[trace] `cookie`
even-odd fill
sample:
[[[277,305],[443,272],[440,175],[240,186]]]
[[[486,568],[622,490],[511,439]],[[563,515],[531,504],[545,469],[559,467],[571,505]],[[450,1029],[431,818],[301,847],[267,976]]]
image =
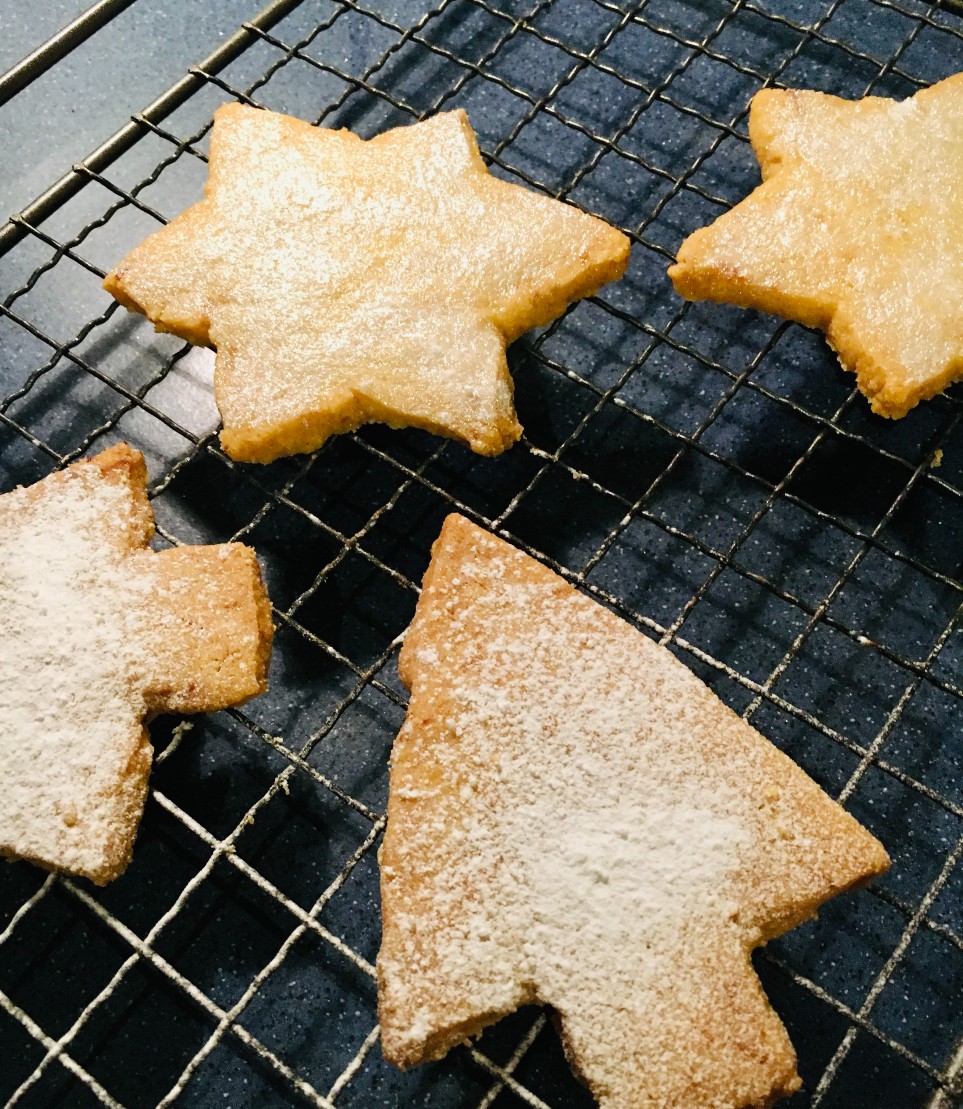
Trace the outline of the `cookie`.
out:
[[[401,655],[401,674],[411,693],[407,717],[392,751],[387,829],[380,859],[384,937],[378,963],[381,1036],[386,1058],[403,1067],[441,1057],[453,1046],[522,1005],[540,1001],[554,1009],[569,1060],[604,1109],[764,1106],[799,1087],[794,1052],[752,969],[750,951],[813,915],[823,901],[887,869],[885,849],[792,762],[724,704],[673,655],[510,545],[453,514],[444,524]]]
[[[123,443],[27,487],[0,496],[0,730],[0,774],[4,798],[0,808],[0,853],[105,884],[126,869],[145,801],[152,751],[143,723],[153,713],[210,711],[240,703],[266,690],[273,629],[270,608],[253,551],[240,544],[176,548],[157,553],[147,548],[155,526],[146,493],[146,468],[141,455]]]
[[[627,238],[594,216],[489,175],[464,111],[453,111],[364,141],[346,130],[324,129],[275,113],[228,103],[215,113],[206,197],[133,250],[106,279],[105,286],[121,303],[148,316],[157,328],[216,348],[215,393],[223,421],[222,446],[234,459],[260,462],[317,448],[330,436],[375,420],[396,427],[414,426],[461,440],[480,454],[497,455],[520,436],[504,348],[528,329],[551,322],[571,301],[592,294],[625,271],[630,250]]]
[[[899,102],[871,96],[854,102],[813,91],[760,90],[752,101],[748,132],[762,171],[763,184],[736,207],[685,240],[669,273],[678,293],[691,300],[716,300],[769,311],[824,330],[843,367],[855,373],[857,384],[877,414],[896,419],[963,376],[963,77],[960,73]]]

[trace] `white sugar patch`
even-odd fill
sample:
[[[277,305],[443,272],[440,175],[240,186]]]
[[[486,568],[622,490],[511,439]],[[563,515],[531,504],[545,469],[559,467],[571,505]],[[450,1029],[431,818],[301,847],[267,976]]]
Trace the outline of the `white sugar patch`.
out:
[[[583,943],[586,938],[628,955],[640,941],[667,954],[674,949],[686,926],[710,907],[717,913],[720,878],[730,869],[749,840],[738,820],[719,811],[687,805],[679,796],[655,783],[645,798],[636,804],[623,802],[608,808],[558,812],[558,824],[549,837],[537,836],[537,820],[545,816],[538,808],[520,813],[516,835],[530,834],[519,842],[531,845],[523,850],[537,914],[562,933],[580,932]]]
[[[140,627],[151,579],[144,565],[136,578],[112,537],[122,536],[129,525],[130,501],[126,487],[103,479],[97,470],[82,468],[50,483],[41,494],[22,488],[0,498],[0,780],[4,783],[0,814],[0,843],[22,855],[80,870],[95,868],[103,843],[109,841],[116,812],[117,779],[138,741],[142,706],[133,687],[141,658]]]

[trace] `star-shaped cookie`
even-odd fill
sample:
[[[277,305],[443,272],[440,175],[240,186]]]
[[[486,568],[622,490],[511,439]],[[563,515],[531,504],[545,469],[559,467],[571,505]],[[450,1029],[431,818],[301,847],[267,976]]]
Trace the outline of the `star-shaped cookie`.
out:
[[[152,752],[143,719],[158,712],[200,713],[238,704],[265,690],[273,631],[269,605],[253,551],[240,544],[175,548],[157,553],[146,547],[155,527],[146,492],[146,469],[141,454],[122,444],[34,484],[0,496],[0,774],[0,855],[28,859],[46,868],[81,875],[103,885],[126,869],[144,805]]]
[[[883,847],[784,755],[726,706],[671,654],[529,557],[458,516],[449,516],[440,534],[401,656],[401,676],[412,691],[407,716],[392,753],[387,829],[381,855],[383,941],[378,963],[382,1043],[386,1057],[402,1067],[433,1059],[517,1007],[537,1001],[555,1009],[568,1057],[604,1109],[764,1107],[799,1087],[792,1044],[761,990],[749,958],[752,949],[810,917],[824,900],[887,869]]]
[[[767,310],[824,330],[843,367],[856,373],[858,386],[879,415],[898,418],[963,375],[963,74],[955,75],[901,102],[871,96],[854,102],[813,91],[760,91],[752,101],[748,132],[762,171],[763,184],[732,210],[685,240],[669,273],[678,293],[691,300],[711,299]]]
[[[215,113],[206,197],[132,251],[107,278],[104,285],[123,305],[146,314],[158,328],[216,348],[215,393],[223,421],[222,446],[234,459],[261,462],[319,447],[329,436],[373,421],[425,429],[464,441],[481,454],[497,455],[520,436],[504,348],[529,328],[549,323],[573,300],[592,294],[626,269],[630,244],[625,236],[592,215],[489,175],[464,111],[452,112],[363,141],[349,131],[324,129],[278,114],[229,103]]]

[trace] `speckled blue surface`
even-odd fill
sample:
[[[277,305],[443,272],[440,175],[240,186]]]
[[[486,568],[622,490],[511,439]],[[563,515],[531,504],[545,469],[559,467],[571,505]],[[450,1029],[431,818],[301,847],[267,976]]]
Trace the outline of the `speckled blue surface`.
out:
[[[217,1028],[201,994],[225,1011],[243,1000],[237,1023],[276,1057],[279,1070],[230,1029],[197,1064],[179,1102],[186,1106],[311,1105],[282,1072],[285,1067],[326,1096],[377,1023],[372,979],[317,931],[292,934],[325,890],[318,923],[370,963],[380,942],[376,842],[334,887],[372,822],[324,786],[312,769],[375,813],[385,808],[388,752],[403,715],[392,641],[410,620],[420,575],[451,499],[596,586],[627,612],[678,629],[677,654],[831,792],[886,842],[895,864],[876,889],[841,898],[755,959],[766,989],[794,1039],[806,1088],[786,1105],[886,1109],[955,1104],[931,1101],[963,1038],[963,870],[950,862],[963,834],[963,629],[956,623],[963,542],[963,444],[959,390],[892,424],[871,416],[818,334],[731,307],[681,304],[664,275],[666,251],[757,183],[756,165],[744,140],[744,107],[764,76],[853,96],[872,91],[900,96],[963,67],[963,19],[913,0],[752,0],[649,0],[634,6],[590,0],[447,0],[432,13],[420,0],[372,0],[359,7],[308,0],[220,76],[241,91],[288,58],[252,95],[259,104],[368,134],[443,106],[465,106],[496,169],[561,194],[640,235],[628,278],[511,351],[525,442],[493,461],[420,433],[373,428],[331,442],[315,457],[257,467],[230,466],[215,447],[208,358],[115,308],[83,261],[104,271],[157,223],[122,194],[169,218],[202,193],[204,126],[230,92],[211,82],[162,125],[171,138],[150,134],[42,226],[76,261],[31,235],[0,261],[0,412],[61,456],[128,439],[148,456],[159,525],[185,543],[242,539],[256,547],[279,612],[271,691],[238,714],[203,717],[159,767],[129,873],[88,901],[55,882],[0,944],[0,992],[56,1040],[92,1005],[66,1050],[121,1105],[156,1106]],[[0,194],[5,212],[19,209],[257,10],[248,2],[138,3],[0,111]],[[505,1107],[526,1103],[462,1051],[404,1075],[385,1064],[376,1043],[333,1099],[339,1109]],[[547,1023],[513,1070],[520,1086],[555,1109],[588,1106]],[[83,7],[65,0],[29,6],[17,0],[0,10],[0,68],[6,67]],[[36,1071],[45,1049],[6,1008],[0,1008],[0,1100]],[[48,474],[57,461],[9,424],[0,423],[0,490]],[[89,1086],[54,1061],[17,1103],[29,1107],[99,1104]],[[0,933],[44,879],[36,869],[20,863],[0,868]],[[528,1009],[487,1032],[478,1046],[496,1065],[508,1062],[539,1016]],[[151,948],[97,1001],[133,951],[127,928]],[[269,736],[306,762],[279,788],[277,778],[292,762]],[[157,750],[166,749],[176,719],[151,726]],[[279,964],[247,1001],[248,986],[283,948]],[[211,847],[231,835],[241,869]],[[145,400],[133,405],[111,382]]]

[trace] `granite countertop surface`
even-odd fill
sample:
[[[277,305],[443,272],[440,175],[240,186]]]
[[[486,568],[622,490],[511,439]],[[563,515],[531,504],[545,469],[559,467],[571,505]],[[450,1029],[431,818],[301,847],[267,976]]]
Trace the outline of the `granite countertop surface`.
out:
[[[20,210],[128,120],[129,116],[146,106],[262,6],[259,0],[207,0],[204,4],[138,0],[0,108],[0,149],[10,153],[0,159],[0,203],[4,215]],[[6,0],[0,11],[0,74],[6,71],[91,6],[91,0]]]

